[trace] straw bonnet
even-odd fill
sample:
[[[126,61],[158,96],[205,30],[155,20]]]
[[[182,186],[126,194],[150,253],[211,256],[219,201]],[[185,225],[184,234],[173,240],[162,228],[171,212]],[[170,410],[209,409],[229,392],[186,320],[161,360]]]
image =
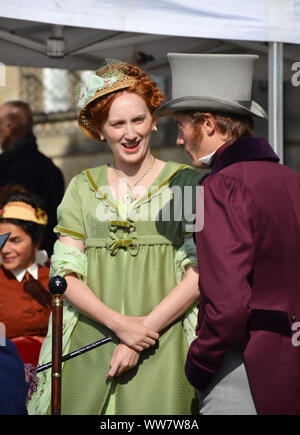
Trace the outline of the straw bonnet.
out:
[[[177,111],[198,110],[213,111],[245,115],[253,115],[262,118],[267,118],[267,114],[262,107],[252,100],[251,96],[254,66],[258,56],[254,55],[208,54],[193,54],[171,53],[167,55],[170,64],[172,76],[172,98],[156,110],[155,115],[160,116],[169,115]]]
[[[48,218],[45,212],[40,208],[36,208],[29,204],[22,201],[8,201],[3,207],[0,211],[0,219],[15,219],[33,222],[42,225],[47,225]]]
[[[136,80],[134,77],[127,74],[128,70],[128,66],[125,62],[114,60],[106,60],[104,66],[99,69],[93,74],[89,75],[81,86],[79,93],[78,106],[80,110],[78,118],[78,122],[81,129],[86,135],[95,140],[101,141],[98,133],[91,122],[89,112],[90,105],[97,99],[115,91],[127,88],[135,84]]]

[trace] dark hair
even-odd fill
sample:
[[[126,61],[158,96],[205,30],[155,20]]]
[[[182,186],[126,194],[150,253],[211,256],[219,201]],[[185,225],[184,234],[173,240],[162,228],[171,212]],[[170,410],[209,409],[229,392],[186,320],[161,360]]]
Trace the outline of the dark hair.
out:
[[[6,218],[0,220],[0,223],[3,222],[11,223],[18,226],[22,228],[24,232],[30,236],[33,244],[36,245],[40,244],[42,242],[45,230],[45,226],[37,223],[20,219]],[[15,193],[8,196],[5,200],[3,205],[7,204],[7,203],[15,201],[19,201],[24,202],[30,205],[36,209],[39,208],[44,210],[44,204],[42,199],[35,195],[29,192],[22,193]]]
[[[24,186],[13,183],[10,183],[3,185],[0,190],[0,207],[3,208],[4,202],[5,204],[7,198],[13,194],[22,193],[28,192],[26,188]]]

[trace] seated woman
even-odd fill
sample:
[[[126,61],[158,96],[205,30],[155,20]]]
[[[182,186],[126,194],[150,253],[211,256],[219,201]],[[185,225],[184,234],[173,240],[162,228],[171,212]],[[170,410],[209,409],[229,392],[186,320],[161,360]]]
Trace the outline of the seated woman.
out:
[[[29,363],[37,365],[40,348],[48,328],[48,321],[51,310],[51,296],[48,290],[49,270],[44,264],[47,260],[46,253],[38,250],[42,240],[45,227],[47,223],[47,217],[42,208],[42,201],[37,197],[29,192],[10,195],[4,202],[3,207],[0,211],[0,234],[10,233],[9,238],[2,250],[1,255],[2,263],[0,267],[0,321],[5,327],[6,338],[11,339],[16,346],[24,363]]]

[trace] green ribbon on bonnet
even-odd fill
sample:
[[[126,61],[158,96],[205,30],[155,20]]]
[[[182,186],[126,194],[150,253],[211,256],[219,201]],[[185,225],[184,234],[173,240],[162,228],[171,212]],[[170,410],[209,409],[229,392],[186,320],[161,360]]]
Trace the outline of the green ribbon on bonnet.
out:
[[[78,103],[78,106],[82,109],[85,105],[96,93],[98,91],[111,86],[119,80],[119,77],[114,76],[103,78],[98,75],[94,73],[88,76],[85,82],[82,86],[80,91],[80,95]]]

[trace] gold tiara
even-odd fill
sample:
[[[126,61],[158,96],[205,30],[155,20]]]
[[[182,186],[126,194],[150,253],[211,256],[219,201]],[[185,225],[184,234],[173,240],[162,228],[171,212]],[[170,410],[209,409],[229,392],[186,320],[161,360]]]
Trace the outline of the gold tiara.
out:
[[[36,209],[31,205],[21,201],[11,201],[4,205],[4,206],[0,211],[0,219],[17,219],[34,222],[41,225],[47,225],[48,219],[47,214],[42,209],[38,208]]]

